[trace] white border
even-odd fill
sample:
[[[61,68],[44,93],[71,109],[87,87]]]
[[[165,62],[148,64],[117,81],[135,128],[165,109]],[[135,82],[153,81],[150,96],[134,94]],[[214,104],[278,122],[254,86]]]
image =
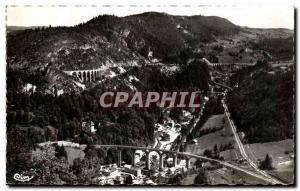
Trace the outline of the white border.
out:
[[[39,190],[61,190],[61,188],[56,187],[52,188],[46,187],[31,187],[15,188],[17,187],[10,188],[6,186],[6,166],[5,162],[6,154],[5,152],[6,148],[6,118],[6,94],[6,65],[5,52],[6,48],[5,31],[5,5],[118,5],[122,4],[131,5],[176,5],[180,6],[191,5],[230,5],[254,5],[258,6],[263,5],[270,5],[270,9],[273,6],[288,5],[293,6],[299,9],[299,1],[287,0],[227,0],[226,2],[223,0],[187,0],[183,1],[175,0],[163,0],[165,1],[157,0],[148,1],[134,0],[91,0],[87,1],[77,0],[46,0],[48,1],[41,0],[2,0],[0,3],[0,70],[0,106],[1,110],[0,125],[0,163],[0,190],[32,190],[30,189]],[[83,187],[64,187],[64,189],[75,191],[85,189],[99,190],[114,189],[114,190],[119,189],[129,190],[134,189],[144,190],[153,189],[170,189],[174,190],[190,189],[213,190],[217,187],[207,188],[189,188],[191,187],[183,188],[179,187],[165,188],[155,188],[143,187],[139,188],[113,187],[101,187],[97,188]],[[234,189],[232,190],[239,189],[248,190],[267,189],[266,187],[244,188],[227,187],[218,189]],[[297,167],[299,164],[299,145],[297,145]],[[299,172],[297,168],[297,182],[299,185]],[[276,187],[267,188],[273,190],[280,189]],[[287,190],[294,189],[296,188],[287,188],[283,187],[282,189]],[[299,140],[299,128],[297,131],[297,137]],[[299,74],[299,67],[297,67],[297,74]],[[296,23],[299,27],[299,18]],[[299,46],[296,54],[299,55]],[[299,89],[299,83],[297,83],[297,89]],[[297,119],[299,116],[299,111],[297,114]],[[298,31],[298,40],[299,38],[299,29]],[[298,91],[296,95],[300,95]]]

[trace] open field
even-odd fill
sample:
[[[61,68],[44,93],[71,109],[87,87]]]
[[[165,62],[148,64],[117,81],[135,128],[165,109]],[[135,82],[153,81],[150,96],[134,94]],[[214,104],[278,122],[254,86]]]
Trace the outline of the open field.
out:
[[[213,150],[215,145],[217,145],[218,149],[219,149],[221,145],[226,145],[235,142],[234,138],[232,135],[232,131],[229,127],[225,127],[223,122],[224,116],[223,114],[219,115],[212,115],[206,122],[201,129],[201,131],[205,129],[206,130],[218,127],[221,127],[222,129],[215,132],[204,135],[198,138],[196,138],[197,142],[196,144],[189,144],[186,149],[186,152],[188,152],[201,155],[207,149]]]
[[[235,161],[239,159],[240,157],[241,159],[241,156],[238,149],[230,149],[228,150],[227,150],[220,152],[220,156],[222,156],[223,157],[225,161]]]
[[[219,169],[211,170],[207,170],[208,184],[209,185],[232,185],[243,184],[247,185],[256,184],[254,185],[260,184],[264,185],[268,183],[249,175],[242,172],[240,172],[225,168],[221,168]],[[194,184],[194,180],[197,175],[198,174],[190,174],[182,180],[181,184],[184,185],[192,185]]]
[[[193,185],[194,184],[194,180],[197,175],[198,174],[189,174],[191,175],[187,175],[187,177],[186,177],[182,180],[181,185]]]
[[[209,171],[209,179],[211,184],[216,185],[223,185],[221,184],[231,185],[242,184],[247,185],[256,184],[267,184],[267,183],[261,180],[247,174],[246,173],[225,168],[220,168],[222,169],[218,169]]]
[[[223,114],[219,115],[212,115],[203,126],[201,129],[202,130],[210,129],[218,127],[223,126],[223,122],[224,116]]]
[[[245,148],[248,154],[248,155],[251,159],[253,161],[263,160],[268,153],[272,158],[274,168],[282,169],[284,166],[288,166],[291,164],[286,162],[291,161],[292,161],[293,149],[293,140],[289,139],[285,140],[276,142],[260,143],[245,145]]]
[[[291,166],[290,166],[285,169],[276,169],[272,171],[268,172],[271,175],[287,183],[288,184],[293,184],[294,182],[294,169],[293,165]]]
[[[197,140],[197,144],[191,144],[187,146],[186,152],[192,153],[195,154],[202,155],[205,150],[208,149],[213,150],[216,144],[219,149],[221,145],[226,145],[230,143],[234,143],[234,139],[233,136],[224,136],[224,129],[222,130],[220,130],[213,133],[208,134],[196,139]]]
[[[286,182],[287,183],[293,183],[294,177],[294,155],[293,140],[291,139],[286,139],[286,140],[275,142],[262,143],[258,143],[247,145],[245,145],[246,152],[247,152],[252,161],[256,161],[258,163],[265,158],[265,157],[268,153],[272,158],[274,170],[267,172],[270,174]]]

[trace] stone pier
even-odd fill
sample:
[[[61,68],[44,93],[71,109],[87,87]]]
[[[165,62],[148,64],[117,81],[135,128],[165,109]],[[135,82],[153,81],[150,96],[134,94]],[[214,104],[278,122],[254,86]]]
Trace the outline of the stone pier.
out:
[[[118,159],[117,163],[118,167],[121,167],[122,165],[122,150],[118,150],[117,153],[118,151]]]
[[[164,167],[163,154],[164,153],[159,153],[159,170],[162,171]]]

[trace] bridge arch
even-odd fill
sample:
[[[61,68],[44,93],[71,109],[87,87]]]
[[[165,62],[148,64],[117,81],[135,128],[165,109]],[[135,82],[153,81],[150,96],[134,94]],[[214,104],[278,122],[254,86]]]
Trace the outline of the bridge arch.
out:
[[[81,73],[83,72],[79,71],[78,73],[78,77],[82,82],[82,74]]]
[[[92,70],[90,76],[91,74],[90,78],[90,81],[94,81],[94,72]]]
[[[167,152],[163,154],[165,154],[165,159],[168,160],[170,158],[172,158],[172,164],[171,164],[174,168],[175,167],[178,165],[178,158],[177,154],[173,153],[172,153]],[[171,163],[167,163],[169,166],[170,164]]]
[[[186,168],[190,168],[192,164],[196,164],[195,163],[198,159],[195,157],[187,157],[186,155]]]
[[[153,167],[153,161],[155,160],[159,160],[160,162],[160,153],[158,151],[152,150],[144,150],[145,154],[145,166],[147,170],[150,170],[151,168],[152,165]],[[153,153],[154,151],[155,155],[151,155],[151,153]],[[160,164],[159,167],[161,166]]]
[[[84,70],[83,75],[83,82],[86,82],[87,80],[86,72]]]
[[[98,80],[97,79],[97,71],[94,71],[94,81]]]
[[[91,81],[90,78],[91,80],[90,71],[87,71],[87,81],[90,82]]]
[[[77,77],[77,73],[76,72],[72,72],[72,76],[73,76]]]
[[[137,154],[135,149],[131,150],[130,148],[129,153],[131,153],[131,164],[132,166],[136,166],[136,154]]]

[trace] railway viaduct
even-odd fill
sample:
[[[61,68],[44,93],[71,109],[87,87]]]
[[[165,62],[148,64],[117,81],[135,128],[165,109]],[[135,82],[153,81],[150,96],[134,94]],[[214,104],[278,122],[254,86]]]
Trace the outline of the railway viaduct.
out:
[[[125,150],[129,150],[131,151],[133,155],[132,159],[132,164],[134,167],[135,163],[135,151],[140,150],[144,151],[146,154],[146,169],[150,169],[150,152],[154,151],[158,153],[159,155],[159,169],[162,170],[163,168],[163,159],[164,155],[168,155],[169,154],[173,155],[173,166],[177,166],[177,160],[178,156],[183,156],[186,160],[186,167],[190,169],[190,162],[192,158],[199,159],[205,161],[207,161],[217,163],[234,170],[241,171],[249,175],[265,181],[272,184],[278,184],[277,182],[274,182],[274,180],[270,178],[247,169],[242,168],[238,166],[228,163],[228,162],[210,158],[203,156],[187,153],[183,152],[171,151],[167,150],[159,149],[144,147],[133,146],[123,145],[92,145],[97,149],[102,149],[100,148],[109,149],[109,148],[116,149],[118,152],[118,163],[117,161],[118,166],[122,166],[122,151]],[[279,182],[281,183],[280,184],[285,184],[283,183]]]
[[[136,166],[135,156],[135,152],[138,150],[144,151],[146,155],[146,159],[145,168],[149,170],[151,166],[150,152],[156,152],[159,156],[159,170],[162,170],[164,167],[164,162],[163,160],[166,155],[170,156],[170,154],[173,158],[173,166],[176,166],[178,163],[178,156],[183,156],[186,160],[186,167],[189,168],[190,166],[190,160],[195,157],[191,157],[187,155],[189,154],[179,152],[166,150],[153,148],[143,147],[134,146],[120,145],[92,145],[97,149],[102,149],[100,148],[109,149],[116,149],[118,154],[118,158],[117,165],[120,166],[122,165],[122,151],[127,150],[131,151],[132,155],[132,166]]]
[[[93,69],[89,70],[72,70],[64,71],[66,74],[71,75],[77,77],[82,81],[85,82],[90,82],[95,81],[99,79],[100,79],[101,76],[101,72],[104,70],[98,69]]]

